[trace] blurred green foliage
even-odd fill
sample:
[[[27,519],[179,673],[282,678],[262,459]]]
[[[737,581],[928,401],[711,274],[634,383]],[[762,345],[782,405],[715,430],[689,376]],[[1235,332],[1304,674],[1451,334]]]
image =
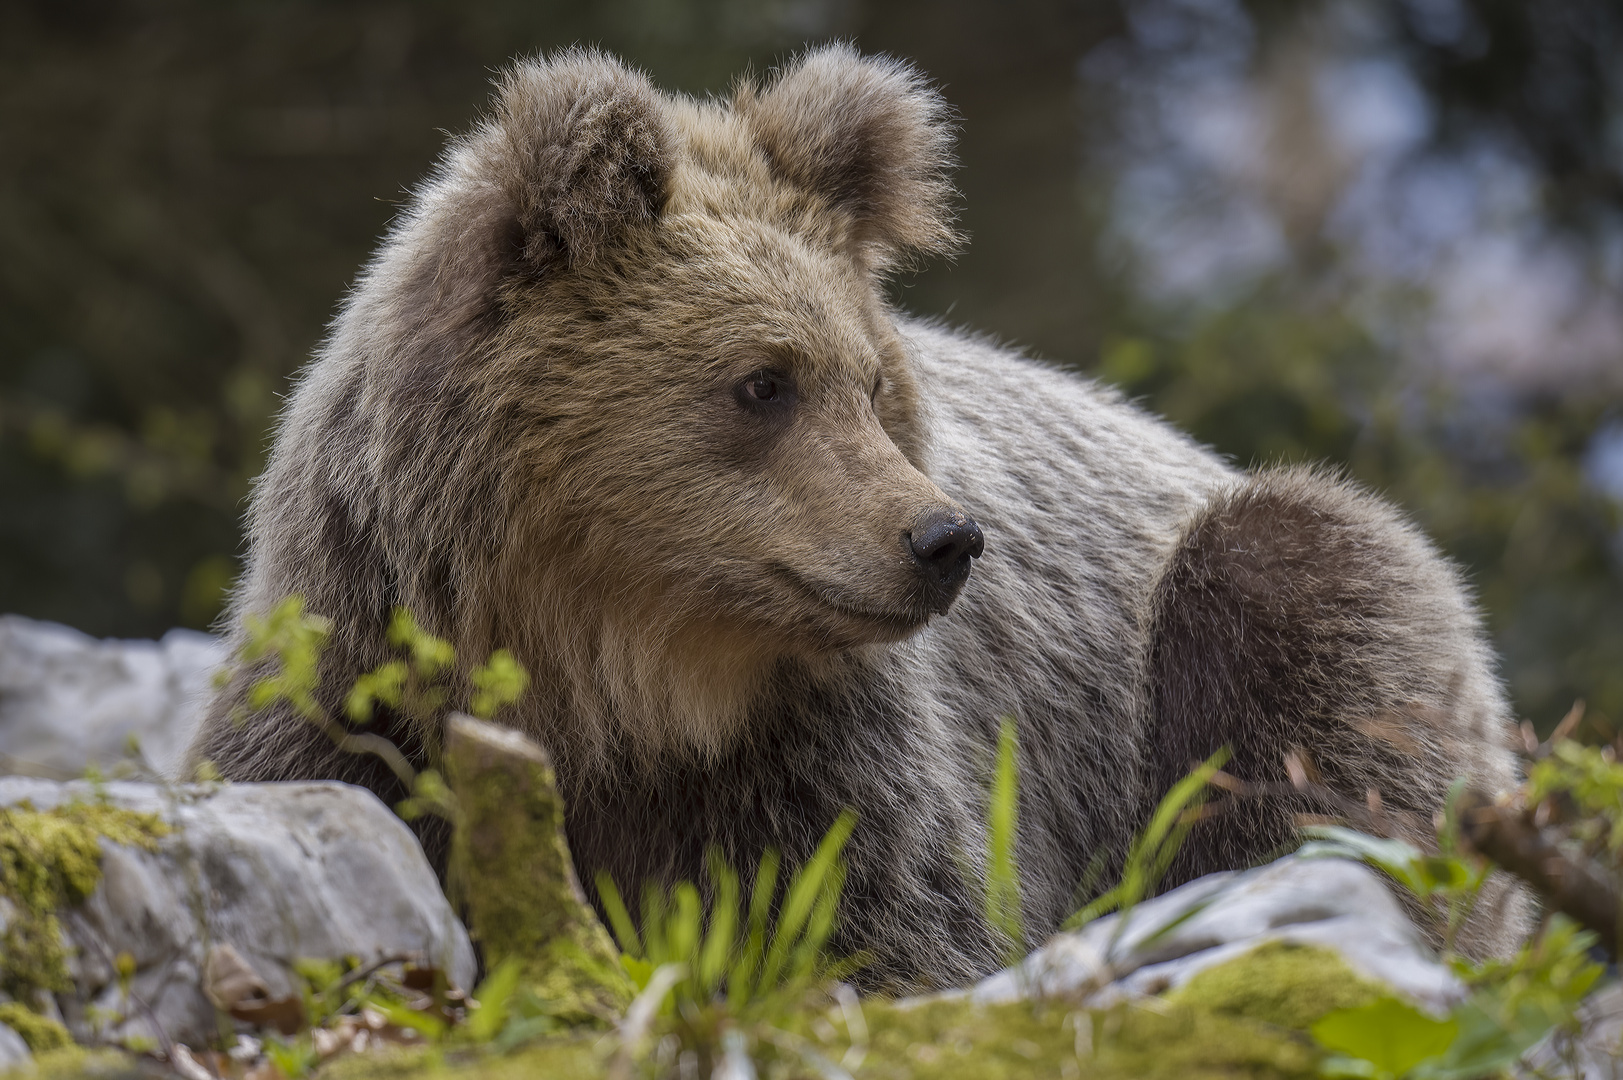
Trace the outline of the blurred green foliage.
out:
[[[0,7],[0,611],[61,620],[98,634],[157,635],[173,624],[209,625],[239,564],[241,505],[260,466],[279,398],[407,190],[430,168],[447,132],[465,129],[486,102],[488,76],[513,56],[580,42],[599,44],[646,68],[662,87],[720,92],[739,71],[765,69],[808,42],[840,37],[911,59],[938,81],[961,118],[959,185],[969,246],[959,257],[897,284],[901,305],[1000,335],[1066,365],[1093,367],[1240,462],[1328,458],[1402,502],[1467,569],[1482,598],[1520,710],[1546,724],[1581,695],[1599,724],[1623,719],[1623,578],[1617,551],[1618,509],[1585,482],[1583,461],[1597,423],[1623,414],[1616,390],[1532,400],[1420,384],[1343,301],[1283,274],[1202,315],[1144,310],[1121,258],[1100,242],[1111,206],[1089,166],[1107,102],[1078,82],[1079,62],[1145,35],[1191,55],[1205,46],[1157,32],[1151,0],[1087,4],[1054,0],[600,0],[206,3],[201,0],[18,0]],[[1460,0],[1464,29],[1450,36],[1415,13],[1437,6],[1368,0],[1366,11],[1391,23],[1390,46],[1431,100],[1440,144],[1486,126],[1521,141],[1548,184],[1553,218],[1593,224],[1623,206],[1618,170],[1615,56],[1621,0],[1566,0],[1550,9],[1491,0]],[[1263,43],[1316,4],[1244,3]]]

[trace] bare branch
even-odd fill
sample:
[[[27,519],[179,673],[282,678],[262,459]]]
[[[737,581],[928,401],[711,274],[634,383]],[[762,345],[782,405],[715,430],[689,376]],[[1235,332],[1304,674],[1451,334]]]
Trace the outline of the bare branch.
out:
[[[1551,907],[1569,916],[1597,934],[1604,948],[1615,959],[1618,955],[1620,903],[1616,885],[1603,870],[1589,860],[1569,856],[1548,839],[1523,812],[1496,804],[1480,791],[1468,790],[1458,802],[1464,839],[1479,852],[1528,883]]]

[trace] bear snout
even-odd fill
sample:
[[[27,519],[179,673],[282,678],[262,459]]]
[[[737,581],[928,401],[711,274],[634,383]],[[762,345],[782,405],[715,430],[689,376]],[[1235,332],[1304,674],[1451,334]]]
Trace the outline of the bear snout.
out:
[[[931,515],[906,535],[916,568],[931,593],[931,608],[939,613],[945,611],[969,576],[971,561],[981,555],[984,549],[984,538],[980,527],[962,511],[953,510]]]

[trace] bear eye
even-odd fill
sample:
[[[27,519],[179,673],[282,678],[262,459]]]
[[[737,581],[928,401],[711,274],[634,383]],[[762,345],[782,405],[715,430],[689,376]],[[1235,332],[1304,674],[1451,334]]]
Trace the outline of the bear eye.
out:
[[[794,391],[792,381],[784,375],[762,368],[745,377],[736,387],[735,393],[741,404],[754,407],[767,406],[780,406],[792,403],[794,399]]]

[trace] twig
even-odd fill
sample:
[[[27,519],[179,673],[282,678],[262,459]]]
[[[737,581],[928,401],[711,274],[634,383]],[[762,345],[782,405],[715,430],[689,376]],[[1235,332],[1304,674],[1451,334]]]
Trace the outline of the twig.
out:
[[[1600,868],[1585,859],[1575,859],[1556,847],[1522,812],[1498,805],[1480,791],[1467,790],[1458,802],[1464,840],[1487,858],[1529,883],[1550,905],[1596,933],[1604,949],[1615,959],[1618,955],[1620,900],[1615,885]]]
[[[322,717],[315,717],[311,720],[323,730],[339,749],[353,753],[368,753],[380,758],[410,792],[416,781],[417,773],[393,742],[383,737],[367,733],[355,733],[346,731],[333,721]]]
[[[173,1063],[175,1045],[160,1022],[154,1010],[133,989],[133,973],[128,983],[121,988],[124,995],[148,1021],[152,1028],[166,1060]],[[65,917],[75,924],[80,930],[79,940],[91,944],[104,962],[117,978],[119,972],[118,965],[105,946],[82,918],[73,912],[64,912]]]
[[[1552,747],[1563,739],[1570,736],[1584,717],[1586,709],[1586,704],[1584,700],[1580,699],[1575,701],[1546,742],[1546,747]]]
[[[1291,782],[1245,781],[1220,771],[1213,779],[1213,785],[1229,793],[1233,799],[1247,799],[1305,797],[1309,802],[1329,811],[1329,816],[1355,824],[1374,835],[1385,837],[1400,833],[1412,833],[1418,837],[1427,831],[1416,822],[1415,816],[1386,806],[1377,792],[1372,801],[1367,790],[1365,803],[1355,802],[1323,784],[1304,777],[1301,785]],[[1207,804],[1213,814],[1221,813],[1230,799]]]
[[[384,956],[369,964],[346,973],[334,986],[333,990],[342,990],[356,982],[369,977],[386,967],[395,964],[416,963],[420,958],[419,953],[402,953]]]
[[[0,752],[0,775],[13,775],[61,781],[72,781],[83,777],[83,771],[77,772],[58,768]]]

